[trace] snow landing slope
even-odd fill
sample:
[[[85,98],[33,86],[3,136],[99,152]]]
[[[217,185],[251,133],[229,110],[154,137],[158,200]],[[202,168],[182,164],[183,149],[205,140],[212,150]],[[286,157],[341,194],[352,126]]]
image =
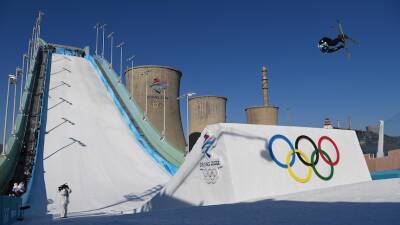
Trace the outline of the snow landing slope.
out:
[[[78,57],[53,54],[49,87],[47,119],[43,153],[39,155],[34,182],[30,198],[31,209],[26,212],[33,216],[49,216],[58,217],[59,211],[59,196],[56,188],[63,183],[68,183],[72,190],[69,207],[69,215],[106,214],[132,211],[139,206],[146,200],[154,196],[171,177],[142,149],[124,121],[110,96],[92,65],[88,60]]]
[[[149,202],[143,210],[172,208],[201,205],[212,205],[252,201],[293,193],[367,181],[372,181],[357,138],[354,131],[346,130],[295,127],[237,124],[215,124],[207,127],[178,171],[161,192]],[[310,160],[314,151],[314,169]],[[318,154],[318,149],[323,149],[324,153]],[[300,161],[300,155],[304,162]]]

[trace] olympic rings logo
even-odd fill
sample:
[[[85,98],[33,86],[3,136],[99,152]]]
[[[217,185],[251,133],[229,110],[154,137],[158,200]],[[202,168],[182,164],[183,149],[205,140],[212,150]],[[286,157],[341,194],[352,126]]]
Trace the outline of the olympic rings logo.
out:
[[[335,142],[331,138],[327,136],[323,136],[319,138],[317,146],[311,138],[305,135],[298,136],[295,142],[295,146],[291,143],[289,139],[283,135],[277,134],[271,138],[268,147],[269,152],[272,159],[279,167],[283,168],[288,170],[289,174],[292,178],[298,182],[303,183],[307,183],[311,179],[312,175],[312,171],[322,180],[326,181],[330,180],[333,176],[334,172],[334,167],[339,163],[340,157],[340,153],[338,148]],[[289,145],[290,149],[285,158],[285,163],[278,161],[275,156],[272,148],[274,141],[279,140],[277,139],[281,139]],[[307,175],[304,177],[300,177],[295,174],[292,168],[296,159],[296,155],[304,165],[308,167]],[[336,158],[333,162],[331,158],[321,147],[323,141],[327,141],[332,144],[336,152]],[[310,158],[302,151],[298,148],[300,141],[305,140],[311,143],[314,149],[314,150],[311,154]],[[316,170],[316,166],[320,160],[320,155],[324,162],[330,166],[330,172],[328,176],[324,176]]]
[[[215,184],[217,181],[219,177],[219,169],[217,168],[207,168],[202,170],[204,178],[207,184]]]

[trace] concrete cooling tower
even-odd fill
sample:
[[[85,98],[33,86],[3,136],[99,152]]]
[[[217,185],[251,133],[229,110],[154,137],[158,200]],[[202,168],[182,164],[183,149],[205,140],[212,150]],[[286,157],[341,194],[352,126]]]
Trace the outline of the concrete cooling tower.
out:
[[[147,118],[162,135],[164,128],[164,90],[165,92],[165,137],[167,141],[179,149],[184,153],[185,147],[185,141],[182,127],[178,97],[179,96],[180,82],[182,74],[179,70],[172,68],[163,66],[151,65],[147,65],[128,68],[125,72],[127,81],[126,85],[131,94],[142,110],[147,116]]]
[[[189,151],[196,142],[204,128],[208,125],[218,123],[226,123],[226,104],[227,98],[218,96],[196,96],[198,97],[193,97],[189,99],[190,124],[189,133]]]

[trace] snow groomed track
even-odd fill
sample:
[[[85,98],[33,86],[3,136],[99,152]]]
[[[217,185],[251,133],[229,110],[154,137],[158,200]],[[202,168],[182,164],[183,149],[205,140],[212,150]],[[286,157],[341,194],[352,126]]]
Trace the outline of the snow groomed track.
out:
[[[30,197],[31,209],[27,212],[33,216],[40,216],[49,215],[58,218],[59,210],[59,196],[56,188],[63,183],[68,183],[72,190],[71,199],[69,210],[71,216],[78,216],[92,214],[100,214],[131,213],[142,204],[156,194],[169,179],[170,175],[152,158],[144,151],[141,145],[131,132],[123,116],[115,105],[114,101],[93,65],[85,58],[57,54],[53,54],[48,94],[47,111],[47,120],[42,157],[43,170],[38,162],[36,175]]]

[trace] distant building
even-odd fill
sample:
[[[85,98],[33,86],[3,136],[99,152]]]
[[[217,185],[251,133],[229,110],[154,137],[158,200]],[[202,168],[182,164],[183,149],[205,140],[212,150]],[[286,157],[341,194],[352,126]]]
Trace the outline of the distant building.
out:
[[[323,128],[328,129],[333,129],[333,127],[330,119],[329,118],[325,118],[323,126]]]
[[[367,132],[371,132],[377,134],[379,133],[379,128],[380,128],[378,124],[374,125],[368,125],[366,128],[366,130]]]
[[[400,169],[400,149],[395,149],[397,150],[392,150],[388,152],[388,155],[383,157],[377,158],[372,154],[364,154],[364,155],[369,171],[372,172]]]

